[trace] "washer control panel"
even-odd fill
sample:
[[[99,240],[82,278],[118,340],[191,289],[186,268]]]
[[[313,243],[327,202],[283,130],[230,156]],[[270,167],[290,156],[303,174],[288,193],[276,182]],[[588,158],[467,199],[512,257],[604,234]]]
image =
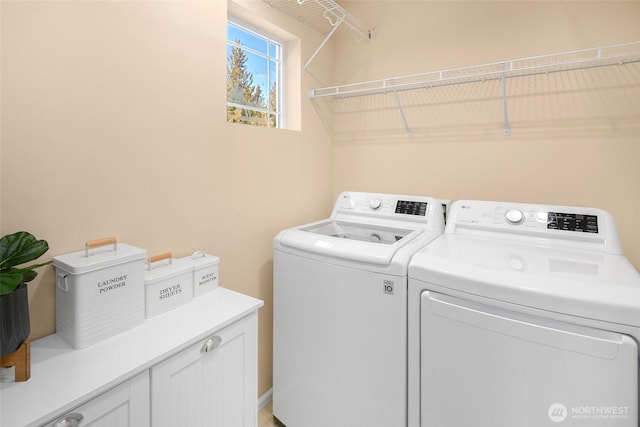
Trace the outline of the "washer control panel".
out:
[[[357,213],[367,213],[379,215],[409,215],[419,217],[426,217],[429,205],[434,200],[428,197],[410,196],[400,196],[371,193],[363,193],[345,192],[340,195],[334,208],[334,212],[339,211]]]
[[[332,219],[343,219],[353,221],[359,221],[358,217],[385,220],[396,220],[415,223],[421,228],[428,224],[438,230],[442,230],[446,219],[444,209],[451,202],[439,200],[425,196],[399,195],[376,193],[354,192],[343,192],[338,196],[331,215]]]
[[[422,216],[426,215],[427,206],[427,202],[422,201],[396,200],[395,213],[398,214],[402,214]]]

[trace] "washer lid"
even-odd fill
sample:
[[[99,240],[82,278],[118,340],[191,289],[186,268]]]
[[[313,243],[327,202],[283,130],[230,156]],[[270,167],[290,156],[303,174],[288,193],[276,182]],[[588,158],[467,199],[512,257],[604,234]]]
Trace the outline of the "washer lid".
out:
[[[604,321],[640,327],[640,275],[623,255],[555,246],[548,241],[526,243],[480,236],[446,234],[441,236],[412,258],[409,268],[409,277],[427,283],[483,297],[539,309]]]
[[[330,219],[282,231],[276,238],[276,244],[306,252],[318,254],[328,257],[342,259],[383,266],[389,265],[397,251],[423,232],[421,229],[407,229],[371,224],[333,220]]]
[[[325,236],[361,241],[377,244],[391,245],[396,243],[412,232],[414,230],[375,225],[356,223],[341,221],[328,221],[321,223],[300,228],[300,230]]]

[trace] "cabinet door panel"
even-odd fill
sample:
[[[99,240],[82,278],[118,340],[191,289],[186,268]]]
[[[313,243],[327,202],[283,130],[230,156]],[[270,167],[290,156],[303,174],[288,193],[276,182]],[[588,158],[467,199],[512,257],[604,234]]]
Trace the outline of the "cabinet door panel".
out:
[[[256,405],[256,316],[252,315],[210,337],[152,368],[152,421],[154,427],[172,426],[199,427],[253,427],[257,424]]]
[[[84,427],[144,427],[150,425],[149,400],[149,372],[145,371],[134,378],[110,390],[51,422],[45,425],[50,427],[73,425],[63,420],[82,419],[80,425]]]

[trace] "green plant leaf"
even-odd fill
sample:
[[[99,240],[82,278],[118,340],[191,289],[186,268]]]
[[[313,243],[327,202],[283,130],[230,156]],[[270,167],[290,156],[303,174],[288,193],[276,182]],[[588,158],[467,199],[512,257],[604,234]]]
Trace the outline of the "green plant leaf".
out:
[[[37,275],[37,272],[32,270],[28,270],[23,273],[23,277],[22,282],[25,283],[34,280]]]
[[[46,252],[49,248],[48,243],[44,240],[37,240],[32,234],[23,231],[4,236],[0,240],[0,268],[5,269],[31,261],[38,258]]]
[[[22,272],[13,270],[8,270],[6,271],[0,271],[0,295],[11,294],[23,281],[24,274]]]

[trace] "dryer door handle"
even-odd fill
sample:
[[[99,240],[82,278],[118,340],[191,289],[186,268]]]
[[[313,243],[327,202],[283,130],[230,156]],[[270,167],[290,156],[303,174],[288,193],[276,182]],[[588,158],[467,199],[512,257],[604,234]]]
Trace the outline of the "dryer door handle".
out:
[[[504,309],[431,292],[427,292],[422,296],[428,298],[430,308],[435,314],[476,327],[495,332],[504,335],[574,352],[611,360],[617,357],[620,346],[634,344],[634,340],[628,336],[612,332],[555,321]]]

